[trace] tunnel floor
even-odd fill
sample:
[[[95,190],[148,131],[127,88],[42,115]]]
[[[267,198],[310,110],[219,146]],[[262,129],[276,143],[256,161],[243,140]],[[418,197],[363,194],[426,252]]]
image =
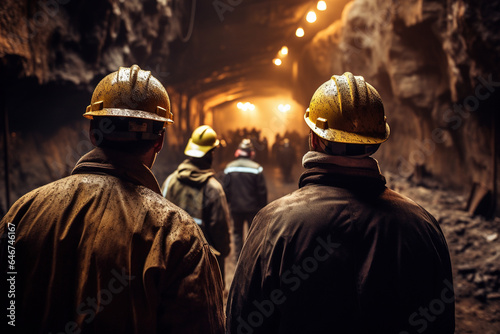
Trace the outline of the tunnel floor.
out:
[[[500,334],[500,218],[490,221],[478,216],[471,216],[463,209],[466,198],[462,194],[449,190],[443,190],[436,186],[427,187],[416,185],[397,175],[384,172],[389,187],[409,197],[424,207],[438,220],[447,240],[452,260],[456,298],[456,334],[474,333],[489,334]],[[300,165],[294,166],[292,173],[293,182],[285,183],[279,168],[271,165],[265,165],[264,170],[268,191],[268,201],[272,201],[289,193],[298,188],[297,181],[303,170]],[[226,275],[225,280],[226,286],[224,295],[226,299],[234,273],[235,265],[234,254],[232,251],[226,261]]]

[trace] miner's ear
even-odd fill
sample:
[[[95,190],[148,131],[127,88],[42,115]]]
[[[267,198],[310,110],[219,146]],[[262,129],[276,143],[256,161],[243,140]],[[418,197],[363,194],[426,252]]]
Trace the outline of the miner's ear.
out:
[[[320,151],[319,139],[317,135],[311,130],[310,129],[309,140],[309,147],[311,151]]]
[[[159,153],[163,147],[164,141],[165,130],[163,130],[160,134],[160,136],[156,141],[154,145],[154,153]]]

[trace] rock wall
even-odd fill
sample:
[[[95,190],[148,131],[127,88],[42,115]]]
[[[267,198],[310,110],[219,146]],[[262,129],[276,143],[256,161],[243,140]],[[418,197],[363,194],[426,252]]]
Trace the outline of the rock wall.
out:
[[[186,11],[182,0],[106,0],[94,1],[72,0],[2,0],[0,7],[0,101],[1,129],[0,150],[2,154],[0,165],[0,213],[6,209],[3,153],[5,149],[3,136],[4,120],[4,110],[8,115],[11,133],[10,144],[10,203],[34,188],[69,174],[78,158],[91,148],[87,133],[87,124],[81,116],[90,100],[93,88],[102,77],[122,66],[129,66],[135,63],[152,72],[164,84],[169,75],[165,60],[170,54],[170,45],[181,33],[181,29],[185,24]]]
[[[402,176],[416,178],[419,182],[426,174],[431,174],[446,185],[457,186],[469,192],[475,182],[491,192],[495,188],[494,155],[498,164],[498,136],[494,134],[499,123],[498,110],[500,95],[500,1],[444,0],[354,0],[345,7],[342,18],[317,35],[307,47],[302,60],[302,77],[304,96],[311,96],[318,84],[327,80],[331,74],[340,74],[346,71],[363,76],[378,89],[383,98],[391,130],[391,137],[378,154],[383,166],[395,170]]]
[[[180,24],[179,15],[171,0],[136,0],[126,1],[112,0],[94,1],[72,0],[49,0],[29,1],[3,0],[0,12],[0,54],[2,70],[17,73],[9,73],[17,78],[28,77],[36,77],[40,83],[55,81],[77,84],[87,84],[97,76],[106,74],[124,64],[130,65],[134,63],[147,64],[158,72],[162,72],[161,60],[169,55],[169,43],[178,35]]]

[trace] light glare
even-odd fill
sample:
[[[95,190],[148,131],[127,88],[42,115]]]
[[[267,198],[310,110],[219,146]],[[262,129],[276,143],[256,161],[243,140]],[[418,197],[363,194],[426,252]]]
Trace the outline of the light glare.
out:
[[[280,52],[282,55],[286,55],[288,54],[288,50],[287,46],[283,46],[280,51]]]
[[[278,109],[280,111],[284,113],[288,111],[290,111],[291,107],[289,104],[279,104]]]
[[[273,61],[273,62],[276,66],[280,66],[282,63],[281,59],[277,58],[276,57]]]
[[[316,13],[314,11],[310,11],[310,13],[309,11],[306,17],[307,22],[312,23],[316,21],[317,19]]]
[[[238,102],[237,104],[237,108],[243,111],[249,111],[247,110],[254,111],[256,106],[249,102],[241,103],[243,102]]]
[[[296,36],[299,37],[303,37],[305,33],[303,28],[299,27],[296,31]]]
[[[323,11],[327,9],[327,6],[325,1],[318,1],[317,5],[317,9],[320,11]]]

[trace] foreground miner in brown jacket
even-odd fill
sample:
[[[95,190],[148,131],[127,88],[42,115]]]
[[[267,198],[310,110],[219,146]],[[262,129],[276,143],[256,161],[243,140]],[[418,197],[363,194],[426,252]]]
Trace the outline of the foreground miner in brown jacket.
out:
[[[454,294],[449,253],[445,239],[436,220],[418,204],[386,187],[376,160],[370,157],[389,136],[389,127],[386,123],[382,101],[377,91],[362,78],[346,73],[341,76],[335,76],[318,88],[305,115],[305,120],[310,129],[310,150],[302,159],[306,170],[300,178],[298,190],[268,205],[257,214],[246,242],[243,248],[230,291],[227,310],[229,333],[267,333],[406,334],[410,333],[449,334],[454,332]]]
[[[162,84],[147,72],[135,65],[130,68],[122,68],[103,79],[95,89],[91,103],[84,116],[91,119],[91,140],[98,147],[81,158],[70,176],[32,191],[16,202],[1,222],[0,229],[1,234],[11,231],[15,233],[15,265],[7,271],[15,271],[15,327],[21,333],[223,333],[222,283],[216,260],[199,228],[187,214],[161,196],[158,183],[151,171],[156,155],[162,148],[165,124],[173,121],[168,96]],[[2,272],[6,269],[7,239],[2,239]]]

